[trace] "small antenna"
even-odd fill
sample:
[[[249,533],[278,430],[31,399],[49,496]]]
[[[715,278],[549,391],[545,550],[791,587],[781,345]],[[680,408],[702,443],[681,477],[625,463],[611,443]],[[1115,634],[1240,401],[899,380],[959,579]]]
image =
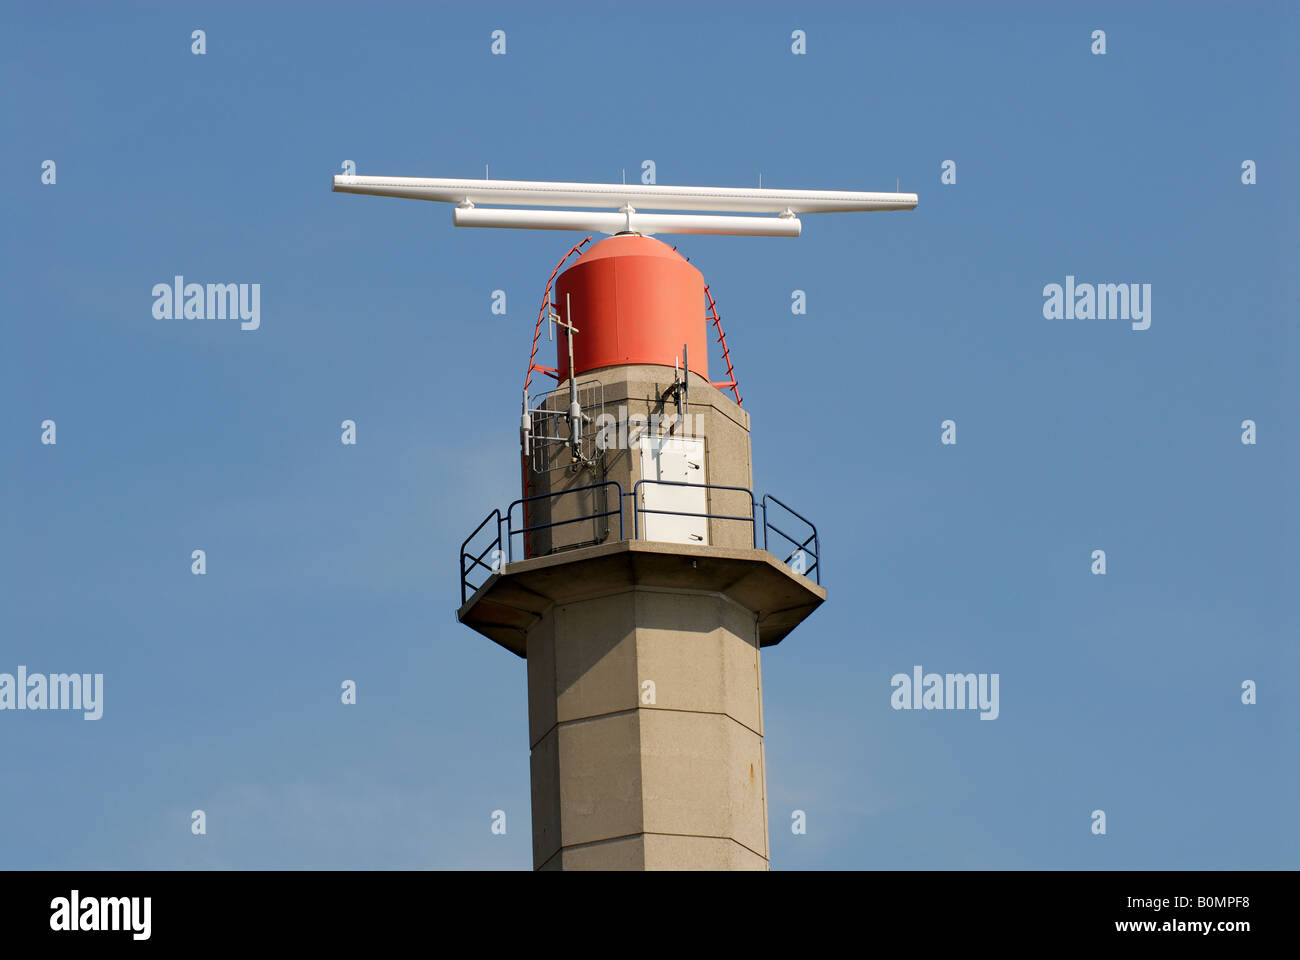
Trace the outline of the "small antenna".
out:
[[[674,358],[674,394],[678,420],[682,418],[683,411],[682,396],[682,381],[679,364],[680,358],[676,355]]]
[[[760,169],[758,176],[758,185],[761,190],[762,187],[762,174]]]
[[[624,167],[622,170],[622,182],[625,186],[626,184],[626,171]]]
[[[690,375],[689,366],[688,344],[683,344],[682,361],[683,368],[682,373],[682,381],[680,397],[681,410],[679,412],[684,415],[689,415],[689,379]]]
[[[571,463],[579,463],[582,459],[580,445],[582,432],[583,418],[579,401],[577,388],[573,336],[577,330],[572,322],[570,294],[566,292],[564,325],[567,335],[568,357],[569,405],[568,419],[569,423],[569,445],[571,449]]]
[[[530,456],[532,451],[531,438],[531,416],[528,407],[528,401],[527,388],[523,389],[523,410],[521,416],[521,441],[524,457]]]
[[[489,170],[488,164],[485,161],[485,180],[490,179],[488,170]]]
[[[896,192],[901,189],[901,178],[896,177]]]

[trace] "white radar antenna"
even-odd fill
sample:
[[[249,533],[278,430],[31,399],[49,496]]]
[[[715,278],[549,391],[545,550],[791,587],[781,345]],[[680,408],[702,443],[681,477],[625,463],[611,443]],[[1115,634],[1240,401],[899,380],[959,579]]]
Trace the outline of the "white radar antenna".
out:
[[[584,231],[608,234],[686,234],[797,237],[801,231],[800,214],[847,212],[913,210],[919,202],[915,193],[618,184],[334,175],[333,192],[456,203],[453,215],[454,226]],[[576,207],[572,210],[516,209],[520,207]]]

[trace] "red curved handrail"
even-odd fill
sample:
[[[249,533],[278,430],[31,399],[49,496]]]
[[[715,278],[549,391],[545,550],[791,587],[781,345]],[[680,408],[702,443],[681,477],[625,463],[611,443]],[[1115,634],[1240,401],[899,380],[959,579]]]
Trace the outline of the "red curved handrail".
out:
[[[708,313],[705,320],[711,320],[718,334],[717,342],[721,344],[723,357],[726,364],[728,380],[721,382],[715,382],[710,385],[718,389],[731,389],[738,405],[743,407],[741,396],[738,390],[738,384],[720,321],[720,317],[708,286],[706,283],[705,292],[708,303]]]
[[[529,363],[524,386],[525,402],[531,381],[531,375],[535,370],[551,376],[558,381],[560,377],[555,369],[536,364],[535,360],[538,348],[541,326],[545,322],[547,308],[550,303],[550,293],[555,279],[565,262],[593,238],[589,234],[585,239],[572,247],[557,264],[547,282],[533,337]]]
[[[720,318],[709,288],[706,282],[705,292],[708,303],[708,310],[706,314],[706,321],[712,322],[718,334],[718,342],[722,347],[724,361],[727,367],[728,380],[720,382],[711,382],[711,386],[717,389],[731,389],[738,405],[743,407],[743,403],[738,390],[738,383],[731,360],[724,333],[721,327]],[[690,257],[684,257],[685,261],[690,262]],[[674,245],[672,248],[675,253],[678,248]]]

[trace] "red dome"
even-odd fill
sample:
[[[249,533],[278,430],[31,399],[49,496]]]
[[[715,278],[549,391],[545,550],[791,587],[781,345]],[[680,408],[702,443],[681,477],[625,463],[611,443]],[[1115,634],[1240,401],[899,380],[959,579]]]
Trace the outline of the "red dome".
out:
[[[557,280],[555,301],[561,314],[579,330],[574,337],[575,371],[579,374],[602,367],[631,364],[654,364],[670,367],[683,356],[683,345],[687,345],[691,371],[708,380],[708,345],[706,333],[704,281],[701,273],[672,248],[658,240],[637,235],[623,235],[606,238],[585,251]],[[567,338],[557,336],[557,369],[562,379],[568,379]]]

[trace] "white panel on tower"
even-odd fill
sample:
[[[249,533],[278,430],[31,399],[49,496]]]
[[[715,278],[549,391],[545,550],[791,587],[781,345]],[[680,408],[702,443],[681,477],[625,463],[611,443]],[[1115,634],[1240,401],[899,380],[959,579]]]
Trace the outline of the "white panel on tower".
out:
[[[642,437],[641,441],[641,479],[649,481],[670,481],[670,483],[645,483],[640,486],[642,510],[673,511],[677,513],[641,513],[642,539],[661,542],[708,544],[707,493],[705,488],[704,451],[703,440],[698,438],[662,437]]]

